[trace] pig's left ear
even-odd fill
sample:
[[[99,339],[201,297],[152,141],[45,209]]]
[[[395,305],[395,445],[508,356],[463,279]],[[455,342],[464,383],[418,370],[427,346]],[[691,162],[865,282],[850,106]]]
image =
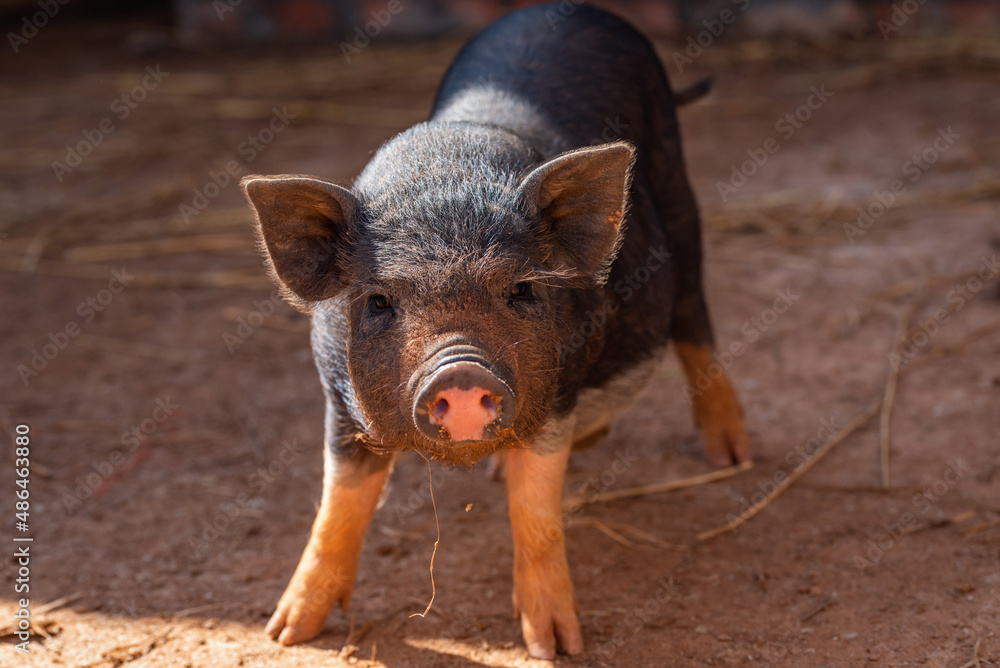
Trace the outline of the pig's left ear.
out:
[[[522,180],[519,191],[535,230],[550,253],[551,268],[569,272],[592,283],[603,285],[621,242],[624,217],[627,207],[634,151],[632,145],[623,141],[570,151],[559,155],[531,170]]]
[[[350,255],[349,245],[359,204],[355,196],[344,188],[315,178],[294,175],[254,176],[242,178],[241,186],[256,215],[256,226],[271,274],[293,307],[308,313],[314,303],[336,296],[346,285],[346,264]]]

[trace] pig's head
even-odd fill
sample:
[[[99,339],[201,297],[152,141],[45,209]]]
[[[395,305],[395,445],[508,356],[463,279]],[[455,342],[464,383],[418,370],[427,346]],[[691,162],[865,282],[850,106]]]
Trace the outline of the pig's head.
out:
[[[568,338],[574,289],[602,286],[620,244],[633,152],[629,144],[616,143],[570,151],[543,161],[534,149],[505,131],[464,124],[427,123],[401,134],[381,149],[350,190],[307,176],[249,176],[241,184],[256,213],[261,244],[273,277],[293,306],[313,315],[313,349],[323,382],[349,413],[340,420],[340,442],[358,439],[376,450],[417,449],[455,463],[471,463],[501,448],[526,446],[545,421],[557,391],[561,342]]]

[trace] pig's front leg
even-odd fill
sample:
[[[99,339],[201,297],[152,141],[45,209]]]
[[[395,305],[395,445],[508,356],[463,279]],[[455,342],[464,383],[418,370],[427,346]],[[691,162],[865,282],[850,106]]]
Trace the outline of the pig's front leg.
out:
[[[531,656],[546,659],[554,659],[558,643],[567,654],[575,655],[582,652],[583,646],[565,550],[561,503],[564,475],[571,448],[567,446],[554,453],[542,455],[529,450],[513,450],[506,454],[506,475],[514,551],[514,587],[513,598],[515,614],[520,617],[524,639]]]
[[[390,469],[391,460],[377,457],[367,451],[359,451],[349,458],[338,459],[327,446],[325,457],[323,498],[310,538],[293,576],[266,627],[266,632],[281,644],[290,645],[309,640],[321,632],[330,611],[337,602],[346,610],[353,588],[364,534],[379,500]]]

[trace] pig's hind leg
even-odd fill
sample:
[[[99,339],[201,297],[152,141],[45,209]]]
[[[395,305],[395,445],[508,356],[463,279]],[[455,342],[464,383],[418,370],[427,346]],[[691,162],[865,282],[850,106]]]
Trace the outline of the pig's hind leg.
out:
[[[267,634],[283,645],[291,645],[311,639],[321,633],[330,610],[338,603],[346,610],[353,590],[363,537],[382,494],[391,466],[391,459],[379,457],[361,448],[350,457],[337,456],[327,445],[325,452],[324,485],[321,506],[312,528],[311,536],[293,576],[266,627]]]
[[[695,420],[702,433],[707,455],[712,462],[722,467],[749,460],[750,456],[749,440],[745,430],[743,412],[737,396],[729,378],[713,359],[714,345],[693,343],[675,340],[676,350],[684,369],[688,384],[685,392],[692,402]]]
[[[667,224],[668,241],[674,263],[675,299],[670,332],[687,379],[686,395],[692,403],[695,420],[702,432],[706,453],[711,461],[721,467],[750,460],[750,447],[744,424],[744,415],[734,388],[724,369],[714,358],[715,346],[702,280],[702,243],[697,206],[683,170],[679,168],[672,178],[673,186],[669,191],[675,195],[663,217]]]

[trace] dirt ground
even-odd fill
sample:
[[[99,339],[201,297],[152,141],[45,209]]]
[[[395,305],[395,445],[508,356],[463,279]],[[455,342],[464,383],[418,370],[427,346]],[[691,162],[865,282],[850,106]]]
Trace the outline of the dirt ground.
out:
[[[475,471],[432,467],[442,536],[435,563],[436,599],[427,618],[408,616],[424,609],[431,592],[428,566],[435,535],[426,464],[414,454],[403,458],[368,535],[349,616],[335,611],[319,639],[293,648],[278,647],[262,630],[305,545],[320,493],[322,402],[308,347],[307,321],[271,297],[234,178],[218,190],[208,185],[234,160],[237,174],[298,172],[348,182],[382,141],[426,115],[438,79],[460,42],[423,45],[373,44],[347,65],[337,49],[135,53],[120,44],[144,25],[52,25],[2,67],[0,116],[0,283],[2,292],[0,402],[4,462],[14,463],[14,425],[31,428],[30,594],[35,625],[50,635],[19,655],[9,634],[0,645],[3,666],[531,666],[511,612],[511,546],[502,485]],[[744,402],[757,462],[752,470],[708,485],[589,506],[567,516],[567,545],[587,650],[581,658],[558,657],[558,666],[997,666],[1000,662],[1000,305],[995,259],[1000,253],[1000,102],[996,38],[917,40],[902,34],[852,45],[719,43],[678,73],[671,43],[659,45],[677,86],[714,73],[713,96],[681,112],[688,167],[706,218],[707,281],[720,350],[743,343],[741,354],[723,358]],[[567,493],[591,483],[614,490],[709,472],[673,357],[603,445],[572,457]],[[734,532],[701,542],[696,535],[725,524],[781,481],[810,452],[883,395],[900,326],[912,309],[892,417],[891,490],[880,489],[878,418],[864,424],[757,516]],[[15,608],[14,477],[6,468],[0,490],[5,550],[0,609],[8,631]],[[719,186],[765,145],[773,150],[723,202]],[[88,131],[102,140],[68,172],[52,168]],[[873,217],[860,228],[858,206]]]

